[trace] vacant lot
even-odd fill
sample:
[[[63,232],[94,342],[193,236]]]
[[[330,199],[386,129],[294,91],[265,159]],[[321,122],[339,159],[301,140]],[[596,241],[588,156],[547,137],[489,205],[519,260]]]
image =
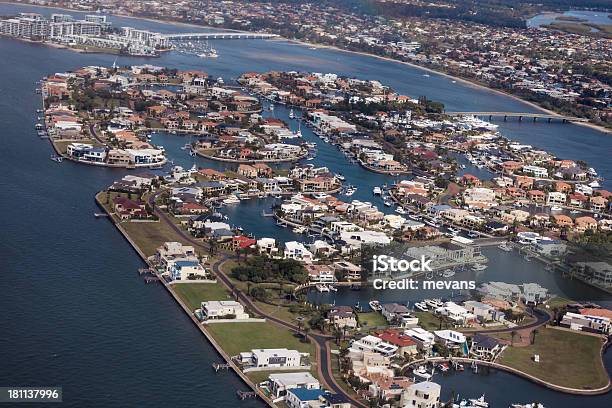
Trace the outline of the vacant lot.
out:
[[[222,284],[218,283],[179,283],[173,285],[172,288],[177,294],[189,307],[192,310],[199,309],[202,301],[223,300],[231,300],[228,292]]]

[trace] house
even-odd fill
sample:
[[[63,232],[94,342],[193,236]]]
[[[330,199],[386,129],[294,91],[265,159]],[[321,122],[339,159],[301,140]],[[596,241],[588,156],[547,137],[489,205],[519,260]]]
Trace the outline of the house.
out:
[[[296,350],[291,350],[284,348],[277,349],[254,349],[249,352],[244,352],[240,353],[240,363],[248,367],[265,368],[284,368],[299,367],[303,365],[302,362],[303,357],[307,357],[309,353],[301,353]]]
[[[336,271],[338,273],[346,279],[350,281],[353,280],[361,280],[361,267],[350,262],[342,260],[343,261],[337,261],[333,263],[334,268]]]
[[[466,339],[465,335],[459,332],[451,330],[440,330],[434,331],[435,341],[438,343],[444,344],[448,347],[457,347],[465,343]]]
[[[208,277],[209,275],[205,269],[198,261],[188,260],[178,260],[171,262],[170,270],[170,274],[173,280],[180,281],[200,279]]]
[[[122,220],[134,218],[144,218],[148,215],[146,210],[146,206],[144,202],[132,200],[128,198],[119,196],[113,199],[114,209],[115,214]]]
[[[381,312],[388,322],[391,323],[396,324],[402,327],[415,327],[418,323],[418,319],[411,314],[409,309],[404,305],[396,303],[383,304]]]
[[[548,192],[546,203],[549,205],[565,205],[565,204],[567,200],[566,194],[559,192]]]
[[[466,308],[459,305],[453,302],[445,302],[443,306],[436,309],[434,313],[444,316],[456,324],[465,324],[471,320],[475,319],[476,316],[468,311]]]
[[[300,387],[288,390],[285,399],[285,404],[291,408],[310,408],[314,406],[320,405],[320,398],[328,393],[320,389],[309,389]]]
[[[314,258],[313,255],[303,244],[296,241],[290,241],[285,243],[284,254],[284,259],[293,259],[299,261],[308,263],[312,262]]]
[[[575,230],[582,233],[588,230],[593,230],[593,231],[597,230],[598,225],[597,221],[593,218],[588,216],[583,216],[581,217],[577,217],[574,221]]]
[[[397,354],[401,356],[417,354],[417,343],[409,336],[399,331],[395,330],[386,330],[381,332],[376,332],[377,337],[378,337],[384,341],[397,347]]]
[[[566,312],[560,323],[561,326],[569,328],[573,330],[595,333],[608,334],[612,333],[611,319],[609,317],[599,316],[588,314]]]
[[[440,404],[440,400],[441,386],[438,384],[430,381],[426,381],[411,385],[404,391],[402,393],[399,406],[403,408],[409,408],[413,407],[424,408],[437,408]]]
[[[202,315],[205,320],[212,319],[248,319],[249,315],[245,313],[243,305],[235,301],[207,301],[201,303],[201,311]]]
[[[391,357],[395,355],[398,349],[398,347],[388,343],[384,341],[380,338],[372,335],[367,335],[357,340],[353,340],[349,349],[358,352],[376,352],[382,355],[387,357]]]
[[[547,178],[548,176],[548,170],[545,168],[537,166],[529,165],[525,166],[523,166],[522,171],[526,174],[532,175],[533,177],[540,178]]]
[[[332,265],[318,264],[305,264],[304,267],[308,273],[309,279],[312,282],[331,283],[335,282],[335,271]]]
[[[563,241],[557,240],[540,240],[532,245],[532,249],[539,254],[546,257],[551,258],[558,258],[564,255],[567,251],[567,245]]]
[[[502,321],[504,318],[504,313],[498,310],[490,305],[480,302],[476,301],[465,301],[463,304],[464,308],[471,313],[476,316],[477,319],[484,322],[495,321]]]
[[[350,408],[354,406],[351,403],[347,398],[342,395],[338,394],[332,394],[328,393],[321,396],[320,400],[322,403],[321,407],[326,408]]]
[[[471,348],[470,346],[469,352],[470,356],[474,356],[476,358],[488,360],[493,360],[503,347],[500,342],[496,339],[492,337],[481,334],[476,334],[472,339]]]
[[[408,336],[411,339],[417,344],[418,349],[426,352],[431,350],[435,342],[435,335],[419,327],[415,327],[404,331],[404,335]]]
[[[353,329],[357,327],[358,323],[357,324],[356,316],[353,310],[350,306],[333,306],[327,314],[327,318],[331,324],[332,324],[336,327],[341,329],[345,327]]]
[[[284,397],[286,396],[288,390],[299,388],[312,389],[320,389],[320,382],[308,372],[296,372],[294,373],[284,373],[270,374],[269,379],[269,388],[271,393],[275,398]]]

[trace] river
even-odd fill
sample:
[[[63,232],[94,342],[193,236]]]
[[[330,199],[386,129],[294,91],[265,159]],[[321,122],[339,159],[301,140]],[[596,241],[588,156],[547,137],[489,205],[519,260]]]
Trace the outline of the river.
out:
[[[102,54],[82,54],[0,37],[0,141],[0,175],[0,223],[3,227],[0,252],[4,289],[0,302],[1,318],[0,349],[0,385],[64,386],[64,406],[74,407],[139,406],[166,407],[261,407],[255,399],[238,403],[234,391],[246,387],[230,372],[214,374],[210,365],[220,358],[160,285],[144,285],[136,273],[142,262],[109,221],[93,218],[95,193],[123,175],[126,171],[91,167],[65,162],[60,165],[50,160],[51,146],[36,137],[34,126],[41,99],[34,92],[35,82],[46,75],[89,65],[111,65],[116,57]],[[436,75],[425,77],[418,69],[369,57],[323,49],[314,50],[283,41],[215,41],[220,57],[210,61],[171,52],[158,59],[118,57],[117,64],[151,63],[185,69],[201,69],[227,81],[245,71],[286,70],[292,69],[337,72],[346,75],[380,79],[399,91],[415,97],[422,95],[444,102],[449,110],[535,111],[531,107],[513,99]],[[612,164],[601,152],[612,151],[612,137],[588,128],[560,124],[499,122],[503,135],[547,149],[560,156],[586,160],[606,178],[610,178]],[[441,379],[446,394],[453,388],[471,396],[483,392],[500,407],[520,400],[513,397],[532,396],[551,406],[578,407],[588,401],[590,407],[609,407],[609,397],[575,398],[549,392],[521,379],[500,372],[479,382],[470,381],[469,374]],[[355,199],[372,200],[371,187],[385,183],[386,176],[376,175],[349,164],[331,145],[321,145],[315,163],[345,174],[347,181],[359,187]],[[295,239],[294,233],[258,216],[272,204],[252,201],[227,210],[233,223],[258,236],[275,236],[281,240]],[[174,162],[190,166],[194,160],[179,148],[186,142],[179,136],[159,135]],[[112,17],[113,24],[163,31],[191,31],[195,29],[141,20]],[[0,14],[7,15],[21,11],[56,12],[48,9],[0,4]],[[509,384],[518,391],[510,397],[504,389]],[[306,138],[314,141],[316,137],[302,127]],[[563,286],[552,275],[549,279],[563,290]],[[212,165],[199,157],[198,165]],[[287,114],[278,108],[275,115]]]

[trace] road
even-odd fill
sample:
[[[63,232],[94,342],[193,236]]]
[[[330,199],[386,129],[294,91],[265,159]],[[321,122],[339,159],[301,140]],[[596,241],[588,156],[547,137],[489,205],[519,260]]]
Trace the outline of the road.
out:
[[[318,374],[325,387],[335,393],[343,396],[354,405],[361,408],[367,408],[367,406],[350,395],[340,386],[334,377],[331,364],[330,342],[334,337],[325,335],[313,333],[308,333],[307,338],[316,345]],[[224,256],[212,265],[212,269],[218,278],[236,297],[242,304],[252,311],[277,325],[296,333],[300,333],[300,329],[297,325],[285,321],[268,314],[252,302],[252,300],[241,291],[237,289],[221,269],[221,265],[229,259],[229,256]],[[183,239],[194,246],[206,251],[209,249],[201,242],[196,240],[175,224],[172,221],[164,212],[160,211],[153,204],[160,192],[149,197],[148,202],[151,208],[155,208],[155,214],[159,217],[160,221],[164,222],[176,233]]]

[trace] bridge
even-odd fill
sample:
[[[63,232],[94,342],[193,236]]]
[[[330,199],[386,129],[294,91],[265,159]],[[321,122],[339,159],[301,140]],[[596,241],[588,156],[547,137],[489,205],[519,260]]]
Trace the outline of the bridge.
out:
[[[553,120],[560,120],[564,123],[571,122],[588,122],[588,119],[584,118],[574,117],[557,114],[537,113],[528,113],[506,112],[446,112],[444,113],[450,116],[488,116],[490,121],[493,117],[503,117],[505,122],[508,118],[517,118],[521,121],[525,118],[531,118],[534,122],[538,119],[546,119],[549,123]]]
[[[197,33],[183,33],[161,34],[162,37],[171,40],[179,41],[192,40],[226,39],[270,39],[279,37],[279,35],[266,33],[246,32],[199,32]]]

